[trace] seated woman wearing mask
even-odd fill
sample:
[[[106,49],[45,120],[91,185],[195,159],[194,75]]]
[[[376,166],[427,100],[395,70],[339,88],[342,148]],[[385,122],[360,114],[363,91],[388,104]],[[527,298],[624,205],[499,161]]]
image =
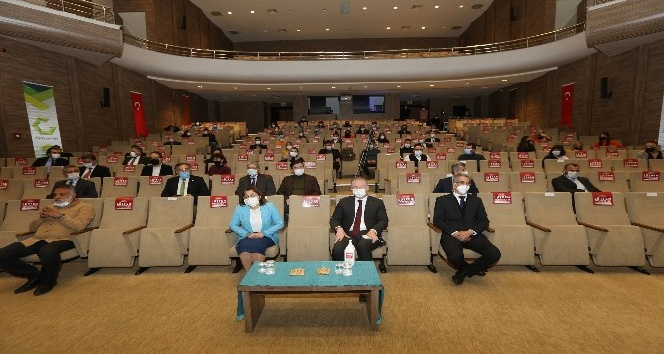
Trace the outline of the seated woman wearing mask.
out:
[[[523,136],[517,146],[516,152],[535,152],[535,147],[533,142],[530,136]]]
[[[611,139],[611,135],[607,132],[603,132],[599,134],[598,140],[594,142],[593,147],[608,146],[612,146],[619,147],[621,146],[620,142]]]
[[[548,159],[555,159],[559,161],[560,162],[568,159],[564,147],[561,145],[554,145],[546,156],[543,158],[542,163],[542,167],[544,167],[544,161]]]
[[[385,134],[381,132],[376,140],[377,142],[382,144],[391,142],[387,139]]]
[[[245,270],[249,270],[254,261],[264,261],[267,248],[279,244],[278,233],[284,226],[284,220],[274,205],[266,200],[259,190],[251,187],[244,190],[244,197],[236,208],[232,217],[229,227],[237,236],[237,242],[235,247]]]
[[[232,173],[231,168],[227,166],[227,162],[225,158],[222,154],[214,154],[212,157],[212,161],[213,165],[208,168],[207,174],[211,176],[214,175],[226,175]]]

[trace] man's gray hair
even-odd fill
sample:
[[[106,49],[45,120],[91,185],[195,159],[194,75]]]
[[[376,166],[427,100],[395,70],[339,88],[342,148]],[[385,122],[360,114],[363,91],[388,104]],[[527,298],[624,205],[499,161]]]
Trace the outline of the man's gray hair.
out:
[[[457,174],[453,175],[453,183],[457,183],[459,182],[459,178],[464,177],[464,178],[468,178],[469,182],[470,181],[473,179],[469,176],[464,174]]]
[[[465,163],[461,162],[456,162],[450,165],[451,169],[451,173],[454,175],[458,174],[460,167],[465,167],[466,165]]]
[[[351,184],[356,181],[362,181],[368,188],[368,182],[365,178],[360,176],[356,176],[351,180]]]

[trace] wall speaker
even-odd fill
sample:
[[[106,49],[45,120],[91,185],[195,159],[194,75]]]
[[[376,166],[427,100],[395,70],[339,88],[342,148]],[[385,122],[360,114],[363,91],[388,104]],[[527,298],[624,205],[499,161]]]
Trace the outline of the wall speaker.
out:
[[[101,108],[102,107],[110,107],[110,88],[104,87],[102,91],[102,101],[100,101]]]
[[[514,7],[510,7],[510,21],[512,21],[512,22],[517,20],[517,11]]]
[[[609,90],[609,86],[608,77],[602,77],[600,80],[600,97],[603,99],[609,98],[612,96],[612,92]]]
[[[187,17],[185,16],[183,16],[182,19],[181,29],[185,30],[187,25]]]

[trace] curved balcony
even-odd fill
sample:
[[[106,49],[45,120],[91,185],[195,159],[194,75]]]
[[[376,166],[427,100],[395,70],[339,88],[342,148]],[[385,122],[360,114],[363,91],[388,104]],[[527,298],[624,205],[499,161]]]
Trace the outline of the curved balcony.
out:
[[[30,3],[30,4],[55,10],[67,13],[86,18],[111,24],[115,24],[115,16],[113,10],[108,7],[85,0],[21,0],[21,2]]]

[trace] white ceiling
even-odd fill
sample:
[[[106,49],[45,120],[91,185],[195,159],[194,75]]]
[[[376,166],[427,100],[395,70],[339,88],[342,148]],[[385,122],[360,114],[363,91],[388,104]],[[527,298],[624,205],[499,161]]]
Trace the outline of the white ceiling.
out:
[[[325,39],[419,37],[458,37],[463,33],[470,23],[484,12],[494,0],[348,0],[241,0],[190,0],[197,6],[234,42],[257,41]],[[344,15],[341,8],[348,4],[348,12]],[[218,16],[211,15],[216,11],[222,14]],[[476,5],[483,5],[477,9],[471,8]],[[461,26],[456,30],[452,30],[453,26]],[[236,30],[238,34],[231,33]]]

